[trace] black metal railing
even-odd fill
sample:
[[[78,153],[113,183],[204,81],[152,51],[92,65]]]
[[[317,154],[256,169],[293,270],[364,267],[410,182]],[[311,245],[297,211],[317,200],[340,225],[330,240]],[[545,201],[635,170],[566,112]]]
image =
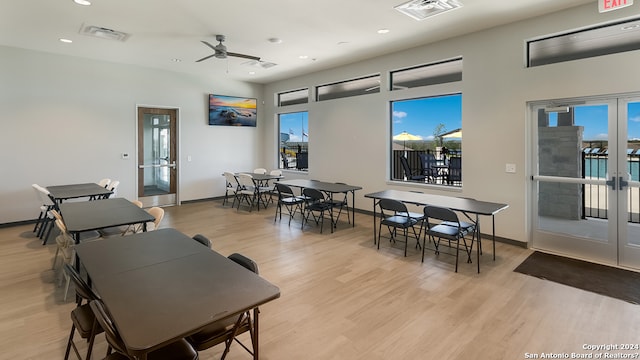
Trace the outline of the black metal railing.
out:
[[[599,185],[585,184],[583,187],[582,201],[583,211],[583,218],[592,217],[590,218],[608,219],[608,203],[609,199],[606,185]],[[608,151],[594,151],[590,149],[585,149],[582,153],[582,160],[583,178],[588,178],[607,179],[608,173]],[[640,223],[640,191],[636,188],[630,188],[628,192],[628,217],[627,221],[633,223]],[[630,178],[637,181],[640,173],[640,155],[633,151],[627,154],[627,171],[630,175]]]

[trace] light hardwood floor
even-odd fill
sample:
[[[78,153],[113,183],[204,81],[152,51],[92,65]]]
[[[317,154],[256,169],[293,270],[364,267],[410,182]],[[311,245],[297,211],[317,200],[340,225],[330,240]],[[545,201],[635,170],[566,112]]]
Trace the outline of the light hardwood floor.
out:
[[[260,344],[262,359],[362,359],[373,360],[406,359],[524,359],[526,353],[591,353],[583,349],[583,344],[638,343],[640,331],[640,306],[516,273],[512,270],[532,252],[517,246],[497,244],[497,261],[491,261],[490,242],[485,241],[485,253],[481,261],[481,273],[477,275],[475,265],[461,261],[458,274],[453,272],[453,257],[428,253],[423,264],[419,253],[410,243],[408,257],[403,257],[402,244],[393,245],[384,239],[378,251],[373,244],[372,217],[356,213],[356,227],[351,229],[342,219],[335,233],[319,233],[319,228],[310,225],[301,232],[299,219],[294,219],[290,228],[285,221],[273,223],[274,207],[251,212],[223,207],[220,201],[206,201],[168,208],[161,227],[173,227],[189,235],[201,233],[213,240],[213,249],[225,255],[240,252],[254,259],[260,266],[261,275],[281,288],[281,297],[261,308]],[[74,305],[71,295],[66,303],[62,301],[62,288],[56,285],[51,267],[55,245],[42,246],[32,233],[32,225],[0,228],[0,359],[62,359],[71,323],[69,314]],[[232,348],[228,360],[251,358],[237,343]],[[222,349],[215,348],[200,354],[201,359],[218,359]],[[102,335],[95,349],[95,359],[101,358],[106,348]]]

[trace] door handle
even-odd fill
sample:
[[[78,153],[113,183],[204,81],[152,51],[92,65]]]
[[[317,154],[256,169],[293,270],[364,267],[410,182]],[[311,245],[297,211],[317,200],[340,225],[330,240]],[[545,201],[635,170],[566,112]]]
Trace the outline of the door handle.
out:
[[[611,180],[607,180],[606,183],[607,186],[611,186],[614,191],[616,190],[616,178],[614,177],[612,177]]]
[[[623,177],[619,177],[619,190],[621,191],[626,187],[629,185],[628,181],[624,180]]]

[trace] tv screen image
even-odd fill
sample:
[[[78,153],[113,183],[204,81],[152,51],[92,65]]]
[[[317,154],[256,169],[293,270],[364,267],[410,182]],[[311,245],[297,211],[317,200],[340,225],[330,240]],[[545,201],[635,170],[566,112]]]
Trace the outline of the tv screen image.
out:
[[[257,100],[254,98],[249,98],[209,94],[209,125],[242,126],[247,126],[256,127],[257,121]]]

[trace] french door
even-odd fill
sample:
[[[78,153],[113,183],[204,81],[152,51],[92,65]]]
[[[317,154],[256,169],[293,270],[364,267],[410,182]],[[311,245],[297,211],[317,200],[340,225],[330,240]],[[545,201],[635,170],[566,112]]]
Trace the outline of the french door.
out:
[[[640,270],[640,183],[638,178],[640,170],[640,95],[630,96],[555,100],[530,104],[533,140],[532,163],[532,248],[610,265]]]
[[[143,203],[144,207],[176,205],[177,176],[176,152],[177,130],[177,109],[171,109],[138,107],[138,199]]]

